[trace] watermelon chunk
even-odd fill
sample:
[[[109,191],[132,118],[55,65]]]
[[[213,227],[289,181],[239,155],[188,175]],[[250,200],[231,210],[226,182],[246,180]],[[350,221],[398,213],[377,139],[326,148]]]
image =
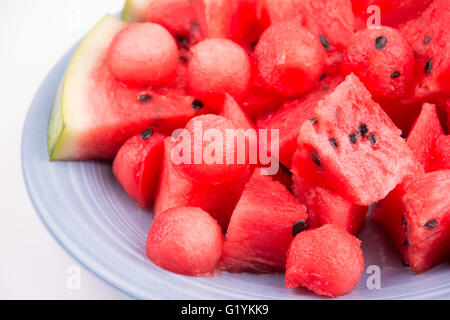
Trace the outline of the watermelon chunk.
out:
[[[396,188],[386,199],[380,202],[374,211],[372,218],[383,226],[391,236],[405,264],[409,265],[412,271],[416,273],[423,273],[445,260],[450,250],[450,198],[447,193],[450,188],[450,170],[443,170],[425,174],[425,175],[407,180]]]
[[[286,252],[293,237],[292,232],[294,224],[301,219],[305,223],[307,219],[306,208],[295,199],[282,184],[274,180],[269,176],[260,175],[260,169],[256,169],[248,182],[231,218],[223,248],[222,268],[230,272],[272,273],[277,272],[283,272],[285,268]]]
[[[181,274],[193,276],[208,276],[217,275],[220,271],[218,268],[222,253],[223,237],[220,226],[209,214],[198,208],[184,207],[167,210],[156,218],[149,231],[146,246],[146,253],[148,258],[157,265],[169,271]]]
[[[165,136],[154,132],[151,129],[145,130],[140,134],[131,138],[121,147],[114,160],[113,165],[113,173],[128,194],[143,208],[150,208],[153,202],[153,198],[159,177],[160,169],[164,152],[164,142]]]
[[[187,206],[197,207],[201,208],[213,216],[226,231],[232,213],[250,176],[251,172],[250,168],[246,169],[241,176],[235,176],[235,178],[218,182],[213,179],[201,179],[184,171],[180,165],[176,165],[172,160],[172,151],[175,146],[175,141],[170,137],[165,140],[165,150],[159,183],[155,199],[154,212],[156,217],[162,212],[171,208]]]
[[[375,98],[379,98],[394,99],[402,97],[407,93],[413,80],[414,68],[414,57],[413,50],[400,32],[395,29],[387,27],[378,27],[380,28],[366,29],[362,30],[353,35],[347,48],[344,53],[341,68],[344,74],[355,73]]]
[[[447,0],[435,0],[423,13],[421,16],[405,24],[401,31],[409,42],[416,53],[416,83],[414,97],[417,99],[424,98],[441,93],[450,94],[450,34],[448,31],[450,27],[450,2]]]
[[[71,61],[56,97],[54,106],[50,118],[48,132],[48,148],[51,160],[82,160],[96,158],[113,158],[122,144],[128,139],[146,129],[150,128],[161,133],[170,134],[173,130],[184,126],[191,118],[201,113],[192,108],[192,103],[195,99],[176,90],[167,89],[163,92],[156,88],[151,89],[146,87],[128,87],[119,82],[110,74],[109,69],[105,61],[106,54],[110,44],[115,36],[125,25],[121,20],[107,14],[85,38],[75,53]]]
[[[450,136],[448,135],[442,135],[437,139],[432,155],[433,153],[433,157],[432,170],[434,171],[441,170],[450,169]]]
[[[425,172],[431,171],[433,159],[433,150],[439,137],[443,135],[444,133],[439,121],[435,105],[429,104],[424,104],[421,113],[415,123],[407,139],[407,143],[420,163],[424,166]]]
[[[410,20],[418,17],[430,4],[434,0],[352,0],[353,10],[357,20],[355,23],[358,29],[365,29],[367,26],[367,20],[373,15],[373,11],[367,12],[368,7],[374,5],[379,6],[381,13],[381,25],[393,27],[398,27]]]
[[[199,24],[201,34],[205,38],[227,38],[230,34],[233,15],[233,6],[231,1],[227,0],[192,0],[194,8]]]
[[[299,129],[305,121],[313,119],[315,115],[315,110],[319,101],[323,99],[328,93],[333,92],[337,85],[342,82],[344,78],[340,76],[331,76],[322,80],[315,86],[314,90],[303,97],[299,99],[287,102],[280,108],[274,112],[266,114],[255,121],[259,129],[279,129],[279,154],[280,162],[290,169],[291,161],[297,147],[297,139]]]
[[[303,286],[318,294],[333,297],[341,296],[350,292],[358,283],[364,269],[364,260],[359,240],[353,236],[336,226],[332,225],[326,225],[317,229],[307,230],[298,234],[292,242],[288,252],[286,268],[286,288],[293,288]]]
[[[367,206],[382,199],[406,177],[418,171],[420,167],[405,142],[400,136],[401,132],[392,122],[377,103],[372,100],[370,94],[364,86],[355,75],[351,74],[330,94],[320,101],[316,110],[316,122],[306,121],[301,128],[298,139],[298,147],[292,163],[291,169],[295,175],[305,178],[314,184],[330,190],[358,205]]]
[[[355,236],[362,228],[365,222],[365,218],[368,211],[368,206],[359,206],[331,191],[325,188],[317,186],[300,176],[294,175],[292,176],[293,183],[292,190],[297,199],[307,207],[310,228],[317,228],[323,225],[332,224],[337,226]]]
[[[236,101],[229,94],[225,94],[225,97],[221,113],[220,115],[232,121],[237,128],[248,130],[246,129],[252,129],[256,130],[256,127],[252,120],[249,118]]]

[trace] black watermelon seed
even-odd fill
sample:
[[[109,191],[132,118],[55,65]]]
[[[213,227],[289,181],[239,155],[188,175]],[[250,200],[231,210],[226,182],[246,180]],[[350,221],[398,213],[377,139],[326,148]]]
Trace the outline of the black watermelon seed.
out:
[[[294,237],[298,234],[305,230],[307,227],[307,222],[304,220],[298,220],[293,226],[292,232],[292,236]]]
[[[349,139],[351,144],[355,144],[357,141],[357,135],[354,133],[352,133],[349,135]]]
[[[403,247],[405,247],[405,248],[409,246],[409,242],[408,239],[405,239],[404,244],[403,242]]]
[[[331,137],[329,137],[329,141],[331,145],[332,145],[334,149],[337,149],[338,147],[338,142],[335,138]]]
[[[395,71],[391,74],[391,78],[394,79],[400,77],[400,75],[401,75],[399,71]]]
[[[326,78],[327,75],[326,74],[322,74],[319,79],[320,81]]]
[[[429,75],[432,71],[433,67],[433,62],[431,58],[430,60],[428,60],[425,66],[425,74]]]
[[[189,43],[188,39],[182,36],[176,36],[176,40],[182,45],[184,46],[188,46],[189,44]]]
[[[140,135],[143,140],[146,140],[153,136],[154,132],[152,129],[147,129],[143,131],[142,131]]]
[[[257,41],[253,41],[255,42],[251,42],[250,45],[253,49],[255,48],[258,43]]]
[[[152,100],[152,96],[147,94],[141,94],[138,98],[140,102],[148,102]]]
[[[375,43],[375,47],[377,50],[381,50],[385,47],[387,43],[387,39],[383,36],[379,36],[381,37],[376,38]]]
[[[360,124],[358,128],[358,130],[361,136],[365,136],[368,132],[369,131],[367,125],[365,124]]]
[[[373,146],[374,145],[377,143],[377,138],[375,134],[369,134],[369,140]]]
[[[402,216],[402,226],[406,226],[406,218],[405,220],[404,216]]]
[[[320,38],[321,43],[326,50],[329,50],[330,49],[330,45],[326,37],[324,37],[326,36],[322,34],[321,33]]]
[[[431,40],[431,36],[427,36],[424,40],[424,44],[428,44]]]
[[[204,105],[203,102],[197,99],[195,99],[192,103],[192,108],[195,110],[200,110],[202,109]]]
[[[311,119],[312,124],[315,125],[318,123],[318,119],[315,117]]]
[[[311,155],[313,161],[316,165],[320,167],[321,165],[321,163],[319,155],[315,150]]]
[[[437,227],[438,225],[438,221],[434,219],[433,219],[429,221],[424,225],[424,226],[429,229],[433,229]]]
[[[188,61],[188,58],[185,56],[179,56],[179,61],[185,63],[189,62]]]

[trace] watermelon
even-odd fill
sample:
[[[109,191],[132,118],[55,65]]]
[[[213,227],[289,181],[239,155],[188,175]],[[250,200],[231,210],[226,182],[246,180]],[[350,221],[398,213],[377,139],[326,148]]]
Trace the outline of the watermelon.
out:
[[[343,77],[339,76],[326,77],[315,85],[314,90],[303,97],[295,100],[286,102],[282,107],[275,111],[258,118],[256,122],[259,129],[279,129],[279,159],[286,167],[290,168],[292,158],[297,147],[297,140],[299,128],[307,120],[313,119],[315,115],[315,109],[320,101],[329,93],[333,91],[339,83],[343,82]]]
[[[450,95],[450,34],[448,31],[450,27],[450,2],[447,0],[435,0],[423,13],[420,17],[410,21],[403,26],[401,31],[412,47],[416,54],[416,67],[415,73],[416,83],[414,93],[414,98],[419,99],[427,98],[434,95],[445,93]]]
[[[375,98],[397,99],[404,96],[408,91],[413,79],[414,69],[414,55],[412,49],[400,32],[395,29],[387,27],[381,27],[377,28],[362,30],[353,35],[347,48],[344,53],[341,67],[344,74],[355,73]]]
[[[409,265],[411,270],[416,273],[423,273],[445,260],[450,250],[450,200],[448,193],[450,186],[450,170],[441,170],[408,179],[391,192],[388,197],[379,203],[373,213],[372,218],[383,226],[385,230],[389,233],[405,264]]]
[[[342,52],[347,46],[351,37],[355,30],[354,23],[355,23],[350,0],[285,0],[281,1],[273,0],[266,0],[268,14],[272,23],[275,24],[292,19],[298,20],[311,32],[317,37],[327,52],[326,64],[328,73],[336,73],[341,59]]]
[[[307,230],[300,233],[296,236],[289,248],[286,266],[286,278],[285,282],[287,288],[295,288],[299,286],[303,286],[317,294],[333,297],[341,296],[350,292],[358,283],[364,269],[364,260],[360,244],[360,240],[334,225],[326,225],[316,229]]]
[[[166,84],[172,80],[176,75],[176,71],[178,66],[179,58],[176,42],[169,32],[158,24],[148,23],[134,23],[123,28],[114,38],[107,52],[106,63],[112,75],[118,80],[127,84],[140,86],[151,85],[157,86]]]
[[[223,105],[222,110],[220,115],[232,121],[237,128],[244,129],[246,130],[251,129],[256,130],[256,126],[253,122],[242,109],[236,101],[227,93],[225,96]]]
[[[158,0],[126,0],[124,7],[122,11],[121,19],[126,23],[141,22],[145,22],[147,18],[148,13],[148,9],[151,4]]]
[[[234,211],[229,224],[223,249],[222,268],[230,272],[272,273],[277,272],[283,272],[285,268],[286,254],[289,245],[293,238],[292,233],[293,227],[296,222],[302,220],[305,224],[307,219],[306,208],[295,199],[282,184],[274,180],[269,176],[262,176],[257,168],[248,182]]]
[[[292,20],[270,26],[262,35],[255,49],[253,56],[255,63],[257,72],[257,76],[265,88],[273,90],[279,94],[288,97],[295,97],[303,94],[307,92],[312,88],[323,73],[325,60],[325,51],[318,38],[296,21]]]
[[[238,201],[246,183],[250,176],[251,170],[250,166],[246,164],[236,164],[232,165],[222,164],[208,164],[204,163],[196,164],[177,164],[172,157],[180,153],[180,144],[184,139],[181,134],[177,139],[170,137],[165,140],[165,153],[162,166],[159,184],[155,200],[154,211],[157,217],[162,212],[170,208],[186,206],[199,207],[211,214],[221,225],[225,231],[231,215],[235,206]],[[220,120],[219,125],[225,124],[230,128],[234,128],[233,124],[228,120],[222,117],[209,115],[199,119],[204,120],[204,128],[208,128],[208,119],[212,119],[211,123],[215,126],[217,124],[216,120]],[[194,118],[191,123],[198,120]],[[183,132],[192,132],[188,130]]]
[[[228,39],[208,39],[199,43],[191,48],[192,56],[188,66],[188,81],[191,92],[199,99],[208,102],[212,105],[216,105],[220,107],[224,94],[227,93],[237,100],[241,100],[246,96],[249,86],[251,75],[251,68],[249,59],[247,54],[240,46]]]
[[[294,174],[292,178],[293,182],[292,190],[298,200],[307,207],[309,219],[309,227],[316,228],[328,224],[333,224],[354,235],[358,234],[365,222],[366,213],[368,212],[368,206],[359,206],[331,191],[325,188],[317,186],[303,177]]]
[[[96,158],[103,158],[112,159],[125,141],[144,130],[149,128],[164,134],[170,134],[174,129],[182,127],[193,117],[201,113],[191,106],[195,99],[176,90],[168,88],[162,92],[158,88],[138,87],[129,87],[118,81],[111,74],[105,59],[109,46],[118,32],[126,26],[123,22],[113,16],[107,15],[100,21],[86,37],[76,51],[70,63],[56,97],[54,106],[50,117],[48,131],[48,149],[51,160],[82,160]]]
[[[315,185],[323,187],[358,205],[367,206],[382,199],[398,184],[407,176],[416,173],[420,168],[411,151],[400,136],[401,132],[383,111],[380,106],[371,99],[371,95],[355,75],[351,74],[335,90],[319,102],[314,121],[306,121],[301,128],[298,138],[298,147],[292,163],[291,169],[295,175],[306,178]]]
[[[165,136],[154,132],[150,129],[144,131],[138,135],[131,138],[121,147],[114,160],[113,165],[113,172],[115,176],[125,190],[138,204],[141,208],[150,208],[153,202],[153,198],[159,177],[160,169],[164,152],[164,142]]]
[[[194,8],[199,24],[201,34],[205,38],[226,38],[230,35],[233,16],[233,6],[231,1],[227,0],[192,0]]]
[[[432,153],[433,157],[432,168],[433,171],[441,170],[450,169],[450,135],[441,135],[436,141],[434,149]]]
[[[218,268],[222,253],[223,237],[220,226],[209,214],[199,208],[187,207],[180,207],[167,210],[156,218],[149,231],[146,246],[146,254],[150,261],[163,268],[169,271],[181,274],[193,276],[206,276],[217,275],[220,271]]]
[[[356,20],[355,24],[358,30],[367,28],[368,19],[371,25],[372,27],[372,20],[369,19],[374,13],[373,9],[367,12],[368,7],[375,5],[379,7],[380,11],[381,25],[393,27],[398,27],[410,20],[418,17],[430,4],[434,0],[352,0],[354,15],[355,13]]]
[[[399,129],[402,131],[402,137],[406,138],[411,130],[412,126],[418,117],[421,111],[423,103],[419,101],[406,101],[402,99],[379,99],[375,98],[374,100],[379,103],[382,108]]]
[[[424,166],[425,172],[429,172],[432,168],[433,156],[433,150],[439,137],[443,135],[444,133],[439,121],[435,105],[429,104],[424,104],[422,110],[411,131],[407,139],[407,143],[420,163]]]

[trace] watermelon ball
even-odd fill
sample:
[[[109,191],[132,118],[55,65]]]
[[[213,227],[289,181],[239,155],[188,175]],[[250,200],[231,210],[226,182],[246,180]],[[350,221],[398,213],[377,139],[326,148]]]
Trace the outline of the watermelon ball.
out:
[[[215,274],[222,254],[223,237],[221,228],[215,219],[214,219],[206,212],[199,208],[189,207],[179,207],[166,210],[156,218],[151,227],[148,236],[146,246],[146,255],[152,262],[164,269],[175,273],[193,276],[207,276]]]
[[[358,283],[364,268],[364,260],[362,250],[360,246],[360,240],[335,225],[328,224],[319,228],[304,231],[298,234],[292,242],[287,255],[286,276],[286,288],[294,288],[301,286],[305,287],[317,294],[333,297],[341,296],[350,292]]]
[[[293,20],[273,25],[266,30],[262,35],[255,49],[254,56],[257,71],[257,75],[265,87],[269,88],[286,97],[293,97],[302,95],[312,89],[323,73],[326,56],[325,50],[317,37],[307,30],[298,21]]]
[[[348,74],[353,73],[357,75],[371,93],[377,98],[396,99],[404,96],[409,88],[413,79],[414,69],[414,54],[412,49],[405,38],[395,29],[388,27],[382,27],[374,29],[367,29],[357,32],[351,39],[350,43],[343,56],[342,63],[342,70],[344,74]]]
[[[159,25],[151,23],[133,23],[123,28],[114,38],[108,50],[106,60],[107,64],[112,75],[117,79],[127,84],[140,86],[141,85],[162,85],[168,83],[175,76],[179,60],[177,45],[174,39],[168,31]]]
[[[249,58],[247,54],[238,44],[226,39],[208,39],[199,43],[191,48],[192,56],[188,66],[188,83],[193,95],[213,106],[220,108],[220,102],[226,92],[230,94],[235,100],[240,101],[246,96],[249,86],[251,75],[251,68]]]
[[[183,171],[196,179],[219,183],[235,179],[239,179],[248,172],[248,147],[242,147],[237,139],[231,140],[227,139],[227,134],[232,133],[236,133],[236,127],[233,122],[225,117],[210,114],[196,117],[190,120],[186,126],[184,132],[179,137],[175,145],[173,154],[183,154],[183,161],[179,164]],[[190,155],[186,158],[184,153],[190,151]],[[237,136],[245,139],[244,133]]]

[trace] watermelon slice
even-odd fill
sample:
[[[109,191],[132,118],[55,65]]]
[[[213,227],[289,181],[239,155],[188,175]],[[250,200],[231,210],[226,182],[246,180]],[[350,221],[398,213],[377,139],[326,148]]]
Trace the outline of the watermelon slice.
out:
[[[125,190],[138,204],[141,208],[150,208],[153,202],[153,198],[159,177],[160,169],[164,152],[164,142],[165,136],[154,132],[150,129],[144,131],[138,135],[131,138],[121,147],[114,160],[113,165],[113,172],[115,176]]]
[[[392,122],[377,103],[372,100],[370,94],[364,86],[355,75],[351,74],[330,94],[319,103],[316,112],[316,121],[306,121],[301,128],[298,139],[298,146],[291,168],[295,175],[305,178],[314,184],[330,190],[358,205],[367,206],[383,198],[398,184],[407,176],[417,172],[420,168],[411,151],[400,136],[401,132]]]
[[[307,217],[306,208],[295,199],[282,184],[273,180],[268,176],[261,175],[260,169],[256,169],[246,186],[231,218],[223,248],[222,268],[230,272],[272,273],[277,272],[283,272],[285,268],[286,252],[293,237],[292,233],[294,224],[301,219],[306,224]]]
[[[49,123],[48,134],[48,148],[51,160],[81,160],[95,158],[113,158],[120,147],[127,139],[139,133],[143,130],[150,128],[161,133],[169,134],[175,129],[182,127],[194,116],[200,113],[192,108],[192,103],[195,99],[176,90],[169,90],[152,89],[145,87],[128,87],[119,82],[110,74],[109,69],[105,62],[106,53],[114,37],[126,25],[121,21],[113,16],[107,15],[96,25],[83,41],[75,53],[67,70],[55,100]]]
[[[450,2],[447,0],[435,0],[426,10],[421,16],[407,23],[401,30],[405,37],[409,42],[416,53],[416,82],[414,98],[419,99],[426,98],[441,93],[450,94],[450,34],[448,31],[450,27]]]
[[[410,20],[416,18],[431,4],[433,0],[352,0],[353,10],[356,17],[356,25],[358,30],[367,28],[367,21],[373,14],[372,9],[368,14],[367,9],[374,4],[380,8],[381,16],[381,25],[393,27],[398,27]]]
[[[146,245],[146,253],[148,258],[157,265],[169,271],[181,274],[195,276],[210,276],[219,274],[220,270],[218,268],[222,253],[223,237],[220,226],[208,213],[198,208],[186,207],[169,209],[157,217],[150,228]]]
[[[292,190],[297,199],[307,207],[310,228],[316,228],[328,224],[333,224],[354,235],[358,234],[365,222],[365,218],[368,211],[368,206],[359,206],[331,191],[323,187],[316,186],[302,177],[293,174],[292,178],[293,182]]]
[[[439,137],[443,135],[444,133],[439,121],[435,105],[429,104],[424,104],[421,113],[415,123],[407,139],[407,143],[420,163],[424,166],[425,172],[431,171],[433,159],[433,150]]]
[[[175,141],[170,137],[165,139],[165,150],[160,179],[155,199],[154,212],[156,217],[162,212],[171,208],[188,206],[201,208],[213,216],[219,222],[225,231],[232,213],[250,176],[251,172],[249,167],[239,176],[227,181],[219,182],[209,179],[201,179],[184,171],[180,165],[176,165],[172,160],[172,151],[175,146]]]
[[[344,78],[339,76],[326,77],[318,83],[313,91],[301,98],[296,100],[287,102],[280,108],[274,112],[266,114],[255,121],[259,129],[279,129],[279,154],[280,162],[290,169],[291,161],[297,147],[297,139],[299,129],[305,121],[313,119],[315,115],[315,110],[319,101],[323,99],[328,93],[333,92],[337,85],[342,82]]]
[[[450,198],[447,193],[450,188],[450,170],[443,170],[429,173],[415,178],[408,179],[400,185],[384,200],[380,202],[373,213],[372,218],[383,226],[391,236],[405,264],[409,265],[412,271],[416,273],[423,273],[446,259],[450,251]]]
[[[441,170],[450,169],[450,136],[448,135],[442,135],[437,139],[432,155],[433,153],[433,157],[432,170],[434,171]]]
[[[288,252],[286,268],[286,288],[295,288],[299,286],[303,286],[318,294],[333,297],[341,296],[350,292],[358,283],[364,269],[364,260],[362,251],[360,246],[361,241],[338,227],[333,225],[326,225],[317,229],[307,230],[298,234],[292,242]]]

